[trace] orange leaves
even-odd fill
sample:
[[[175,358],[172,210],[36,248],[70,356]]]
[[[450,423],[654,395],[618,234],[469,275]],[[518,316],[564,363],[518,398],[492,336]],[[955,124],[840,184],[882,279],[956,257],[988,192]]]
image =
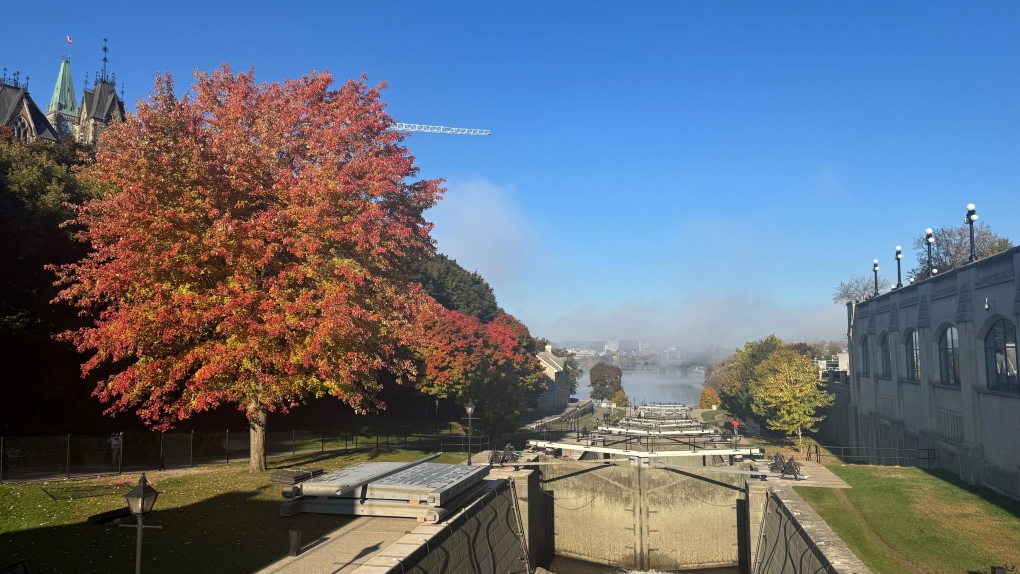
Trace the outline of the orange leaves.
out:
[[[96,163],[84,169],[82,175],[107,187],[107,195],[84,206],[76,218],[96,252],[76,264],[60,268],[61,298],[100,318],[89,329],[63,334],[83,351],[98,352],[82,369],[87,373],[110,361],[128,365],[99,384],[96,393],[115,410],[134,408],[148,421],[163,427],[222,401],[285,408],[309,393],[329,392],[360,408],[371,408],[378,385],[374,375],[384,368],[408,377],[414,366],[395,359],[397,349],[416,345],[420,338],[412,312],[423,306],[421,288],[407,287],[406,262],[431,251],[430,227],[421,215],[440,195],[439,181],[407,181],[418,172],[399,134],[387,130],[391,122],[376,89],[354,80],[332,91],[328,72],[272,84],[256,84],[252,70],[237,74],[225,65],[218,71],[197,74],[191,93],[176,98],[170,76],[159,76],[150,96],[127,121],[104,132]]]

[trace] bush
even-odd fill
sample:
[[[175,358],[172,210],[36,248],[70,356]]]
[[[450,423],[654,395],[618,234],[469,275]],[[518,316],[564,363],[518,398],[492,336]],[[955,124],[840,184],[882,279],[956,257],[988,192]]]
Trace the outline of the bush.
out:
[[[710,387],[706,387],[702,392],[699,403],[699,408],[704,409],[711,409],[715,405],[719,405],[720,403],[719,397],[715,390]]]

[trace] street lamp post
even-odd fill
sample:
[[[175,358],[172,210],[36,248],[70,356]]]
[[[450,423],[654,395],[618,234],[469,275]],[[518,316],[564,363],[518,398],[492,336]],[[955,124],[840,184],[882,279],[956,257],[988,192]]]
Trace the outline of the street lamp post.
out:
[[[468,466],[472,465],[471,451],[472,447],[472,442],[471,438],[473,433],[473,426],[472,424],[473,420],[472,416],[475,409],[473,402],[469,399],[468,403],[465,407],[468,417],[469,426],[468,441],[468,458],[467,462]]]
[[[878,280],[878,275],[877,275],[879,268],[877,259],[873,260],[874,284],[874,296],[878,297],[879,293]]]
[[[978,216],[976,212],[974,203],[971,203],[966,205],[967,211],[965,222],[969,227],[970,245],[970,251],[969,262],[973,262],[977,260],[975,248],[974,222],[978,220]]]
[[[142,555],[143,533],[143,528],[162,528],[158,526],[144,526],[143,521],[144,515],[151,511],[159,494],[156,490],[149,486],[143,472],[137,485],[124,495],[131,512],[136,518],[137,523],[136,546],[136,574],[141,574]]]
[[[935,240],[932,228],[927,228],[925,232],[926,233],[927,253],[927,272],[926,276],[931,278],[932,274],[932,250],[933,244]]]
[[[435,401],[436,412],[435,427],[438,433],[438,423],[439,421],[438,416],[439,402],[439,398],[436,398]]]
[[[898,289],[903,287],[901,276],[901,260],[903,256],[902,253],[901,246],[896,246],[896,252],[895,256],[897,264],[897,283],[896,288]]]

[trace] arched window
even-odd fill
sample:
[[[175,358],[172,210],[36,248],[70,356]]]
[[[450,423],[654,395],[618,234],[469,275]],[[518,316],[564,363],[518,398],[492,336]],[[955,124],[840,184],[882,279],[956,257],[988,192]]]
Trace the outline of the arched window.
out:
[[[920,381],[920,355],[919,336],[917,330],[911,332],[906,341],[906,379],[914,381]]]
[[[861,374],[868,375],[870,371],[869,370],[870,361],[868,347],[868,338],[865,336],[861,341]]]
[[[888,335],[884,335],[880,341],[880,352],[881,368],[880,375],[884,377],[891,377],[891,361]]]
[[[939,355],[940,361],[941,383],[948,385],[960,385],[960,372],[958,342],[958,333],[956,327],[949,327],[943,333],[939,341]]]
[[[994,324],[985,338],[985,346],[987,377],[987,385],[989,389],[1016,392],[1020,392],[1020,384],[1018,384],[1016,333],[1014,325],[1006,320],[1000,320]]]

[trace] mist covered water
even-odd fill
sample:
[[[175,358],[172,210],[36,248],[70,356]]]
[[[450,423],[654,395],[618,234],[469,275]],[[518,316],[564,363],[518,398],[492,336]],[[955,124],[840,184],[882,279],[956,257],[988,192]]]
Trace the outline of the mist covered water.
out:
[[[689,405],[696,405],[700,398],[705,377],[703,372],[693,372],[685,376],[673,374],[658,373],[651,371],[624,371],[622,382],[625,392],[637,402],[679,403]],[[589,381],[587,371],[580,381],[577,394],[577,398],[590,398]]]

